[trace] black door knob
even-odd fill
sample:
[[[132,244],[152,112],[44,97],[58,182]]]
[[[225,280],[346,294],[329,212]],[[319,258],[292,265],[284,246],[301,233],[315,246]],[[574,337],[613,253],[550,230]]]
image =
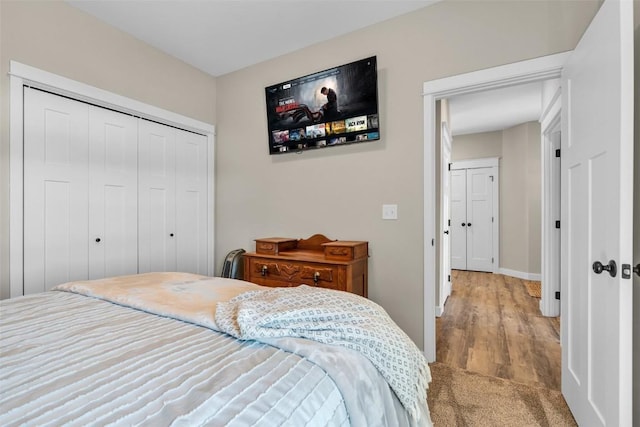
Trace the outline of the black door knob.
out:
[[[604,271],[608,271],[611,277],[615,277],[617,273],[617,266],[614,260],[610,260],[608,264],[604,265],[599,261],[594,262],[592,266],[593,270],[596,274],[600,274]]]
[[[464,227],[466,226],[466,223],[462,223],[461,226]]]
[[[449,234],[449,230],[445,230],[444,233],[445,234],[449,235],[447,234]]]
[[[170,237],[173,237],[174,235],[174,233],[170,233]]]
[[[101,240],[99,237],[95,239],[95,242],[99,243]]]
[[[633,272],[639,276],[640,276],[640,264],[638,264],[633,268]]]
[[[471,223],[467,223],[467,225],[469,228],[472,224]]]

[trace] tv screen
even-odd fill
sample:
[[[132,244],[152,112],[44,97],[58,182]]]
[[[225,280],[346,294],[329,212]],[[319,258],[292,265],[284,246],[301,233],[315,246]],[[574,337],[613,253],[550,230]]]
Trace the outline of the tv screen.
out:
[[[277,84],[265,88],[268,125],[270,154],[278,154],[376,140],[380,139],[378,109],[376,56],[371,57]]]

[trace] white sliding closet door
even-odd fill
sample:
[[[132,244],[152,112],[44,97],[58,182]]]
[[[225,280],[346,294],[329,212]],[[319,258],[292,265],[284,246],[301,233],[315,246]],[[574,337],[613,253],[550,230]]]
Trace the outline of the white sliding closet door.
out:
[[[176,223],[177,271],[208,275],[208,255],[207,246],[208,224],[207,219],[208,183],[207,138],[202,135],[176,129]]]
[[[89,182],[89,278],[93,279],[137,273],[138,265],[137,199],[138,195],[137,170],[137,119],[131,116],[97,107],[89,107],[90,146],[89,151],[90,177]]]
[[[138,203],[139,207],[139,262],[138,269],[140,273],[163,271],[176,271],[176,192],[175,188],[176,142],[176,129],[171,127],[140,119],[138,123],[139,183]]]
[[[24,88],[24,95],[24,294],[30,294],[45,291],[60,283],[88,278],[88,111],[89,105],[34,89]]]

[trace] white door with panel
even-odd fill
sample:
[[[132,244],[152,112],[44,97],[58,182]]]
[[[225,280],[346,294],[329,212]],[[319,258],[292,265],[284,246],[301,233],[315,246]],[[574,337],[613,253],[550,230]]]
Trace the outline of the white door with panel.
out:
[[[181,271],[208,275],[209,201],[208,141],[206,136],[166,126],[35,89],[24,88],[24,205],[23,294],[42,292],[67,281],[93,279],[152,271]]]
[[[24,294],[30,294],[46,291],[61,283],[88,278],[89,241],[88,220],[88,182],[89,172],[88,123],[89,105],[34,89],[25,88],[24,99]]]
[[[89,278],[93,279],[137,273],[138,249],[137,226],[137,170],[137,119],[131,116],[101,108],[89,107],[89,259]]]
[[[25,88],[24,177],[24,294],[44,291],[66,281],[91,279],[137,272],[137,200],[136,118],[38,90]]]
[[[562,276],[562,392],[578,424],[582,426],[632,426],[632,284],[630,266],[632,261],[633,175],[633,2],[605,0],[571,56],[563,71],[562,152],[562,226],[561,230]]]
[[[207,139],[203,136],[164,125],[141,120],[139,126],[139,162],[140,166],[139,183],[139,272],[172,271],[181,271],[207,275]]]
[[[440,299],[439,303],[440,311],[443,312],[446,300],[451,293],[451,241],[450,226],[451,218],[450,205],[451,187],[450,183],[451,179],[451,173],[449,169],[451,154],[451,140],[449,130],[447,125],[443,122],[441,132],[442,137],[441,152],[441,213],[440,217],[441,235],[442,242],[440,246],[441,250],[440,259]]]
[[[456,166],[452,166],[451,177],[451,231],[452,235],[451,254],[451,268],[465,270],[494,272],[494,217],[494,192],[496,173],[494,167],[488,167],[461,169],[455,169]]]

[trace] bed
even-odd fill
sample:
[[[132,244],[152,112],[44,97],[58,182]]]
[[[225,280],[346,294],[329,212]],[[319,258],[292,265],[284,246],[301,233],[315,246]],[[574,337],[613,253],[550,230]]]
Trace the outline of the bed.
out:
[[[257,426],[431,426],[425,391],[430,378],[427,363],[405,334],[369,300],[343,292],[305,287],[270,289],[239,280],[208,277],[183,273],[153,273],[63,284],[52,291],[0,301],[0,426],[35,425]]]

